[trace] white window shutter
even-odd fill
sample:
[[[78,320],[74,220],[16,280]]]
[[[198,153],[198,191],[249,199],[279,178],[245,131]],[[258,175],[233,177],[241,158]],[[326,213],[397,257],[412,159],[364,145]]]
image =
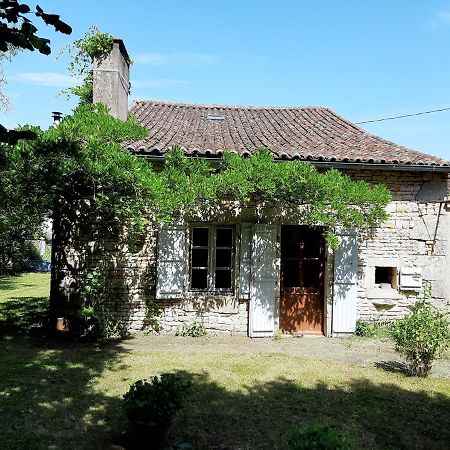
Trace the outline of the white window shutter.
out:
[[[356,329],[357,295],[358,244],[357,243],[357,230],[353,228],[341,228],[336,231],[340,242],[339,246],[334,253],[334,276],[333,299],[332,324],[332,334],[345,334],[354,333]]]
[[[242,223],[240,227],[240,254],[239,261],[240,259],[239,274],[239,298],[244,299],[250,299],[251,266],[252,246],[252,224],[248,223]]]
[[[182,298],[184,293],[185,252],[186,236],[186,227],[183,225],[162,225],[159,229],[158,234],[157,257],[157,272],[156,295],[156,299],[173,299]]]
[[[276,280],[276,225],[266,224],[256,224],[253,226],[252,247],[252,257],[249,318],[249,333],[250,337],[266,337],[273,336],[274,332],[275,304]]]

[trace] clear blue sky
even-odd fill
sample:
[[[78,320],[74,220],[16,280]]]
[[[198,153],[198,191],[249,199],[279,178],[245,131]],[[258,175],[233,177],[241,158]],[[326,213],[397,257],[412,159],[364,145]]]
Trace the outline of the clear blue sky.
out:
[[[83,35],[89,26],[96,25],[101,29],[123,39],[130,55],[135,61],[131,74],[133,98],[158,99],[183,102],[249,105],[326,105],[353,122],[450,106],[450,1],[419,0],[337,1],[264,1],[225,1],[175,0],[163,2],[129,1],[43,0],[38,3],[48,12],[57,13],[75,29],[71,36],[59,35],[43,25],[39,27],[41,35],[51,38],[53,53],[48,57],[27,52],[16,57],[5,69],[9,82],[5,89],[11,99],[12,111],[1,115],[1,122],[10,127],[26,123],[36,124],[46,128],[51,122],[51,111],[70,112],[74,102],[56,94],[68,83],[67,59],[54,59],[62,46]],[[450,111],[363,126],[369,131],[410,148],[450,159]]]

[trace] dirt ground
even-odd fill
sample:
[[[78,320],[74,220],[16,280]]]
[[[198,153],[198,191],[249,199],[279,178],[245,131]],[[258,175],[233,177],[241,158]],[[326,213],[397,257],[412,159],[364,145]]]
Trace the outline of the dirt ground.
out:
[[[312,336],[297,337],[285,336],[278,340],[266,338],[255,339],[239,336],[209,336],[202,338],[177,337],[172,335],[156,336],[139,334],[121,343],[127,349],[145,348],[146,351],[153,351],[157,352],[173,350],[191,352],[214,352],[247,354],[266,353],[278,353],[317,358],[317,359],[344,362],[360,366],[375,367],[394,372],[401,372],[405,370],[404,361],[394,350],[394,346],[391,340],[387,338],[361,338],[355,337],[343,339]],[[431,376],[450,378],[450,354],[446,354],[444,358],[435,362]]]

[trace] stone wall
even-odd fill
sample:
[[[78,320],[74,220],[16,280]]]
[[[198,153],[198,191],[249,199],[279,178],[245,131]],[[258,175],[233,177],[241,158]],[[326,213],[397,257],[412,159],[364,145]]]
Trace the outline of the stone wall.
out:
[[[422,270],[423,282],[430,287],[432,301],[443,308],[450,301],[449,294],[449,214],[446,205],[442,202],[447,193],[447,175],[416,172],[372,171],[347,171],[353,179],[361,179],[374,183],[383,183],[391,190],[393,198],[387,209],[390,218],[379,228],[366,231],[360,236],[359,245],[358,289],[358,315],[362,320],[377,321],[389,321],[403,317],[423,292],[381,288],[375,284],[375,267],[391,267],[397,270],[403,267],[414,267]],[[147,235],[135,248],[130,248],[114,239],[89,235],[73,237],[63,246],[56,246],[54,250],[64,256],[56,262],[53,275],[59,296],[66,299],[65,305],[70,305],[70,297],[81,286],[83,273],[92,268],[101,266],[108,278],[108,307],[115,316],[119,318],[130,331],[139,331],[146,323],[146,307],[148,303],[158,305],[164,313],[157,319],[164,332],[173,332],[185,322],[203,322],[208,332],[217,333],[247,334],[248,322],[248,301],[239,302],[236,297],[174,300],[155,300],[156,254],[156,231],[150,227]],[[238,220],[252,221],[250,217],[239,217]],[[278,222],[279,216],[270,218]]]
[[[367,171],[349,173],[352,177],[376,183],[384,183],[392,193],[392,201],[387,208],[389,218],[381,227],[362,234],[359,241],[358,296],[358,314],[361,319],[372,321],[391,321],[403,317],[410,312],[412,306],[418,298],[429,295],[436,306],[446,307],[450,301],[448,279],[449,259],[448,255],[449,225],[449,216],[447,208],[443,200],[447,194],[447,177],[439,174],[428,173]],[[403,267],[418,268],[422,273],[422,281],[425,291],[393,289],[382,289],[375,284],[375,267],[392,267],[398,271]]]
[[[236,302],[230,298],[227,305],[204,309],[200,306],[208,303],[207,298],[199,302],[193,301],[184,301],[180,302],[170,301],[162,301],[157,303],[162,307],[164,311],[163,315],[159,318],[159,322],[162,327],[164,332],[175,332],[185,323],[202,322],[208,334],[218,334],[247,335],[248,327],[248,302]]]
[[[96,271],[106,279],[106,286],[105,305],[112,318],[120,322],[122,327],[131,331],[141,330],[146,316],[146,303],[154,299],[156,264],[156,230],[150,226],[142,240],[131,246],[120,241],[117,236],[107,235],[96,235],[91,232],[76,230],[74,226],[66,227],[55,219],[53,247],[51,298],[52,315],[69,318],[79,302],[80,297],[85,296],[84,289],[86,274]]]

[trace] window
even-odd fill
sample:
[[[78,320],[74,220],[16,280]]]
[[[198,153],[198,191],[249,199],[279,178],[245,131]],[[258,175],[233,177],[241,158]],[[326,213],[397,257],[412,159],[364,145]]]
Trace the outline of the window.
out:
[[[193,290],[200,290],[211,291],[220,290],[231,290],[233,285],[234,253],[234,228],[229,226],[221,226],[211,225],[209,226],[195,226],[191,228],[190,276],[190,288]]]
[[[380,267],[376,266],[375,269],[375,284],[381,287],[389,287],[397,289],[398,285],[397,280],[397,267]]]

